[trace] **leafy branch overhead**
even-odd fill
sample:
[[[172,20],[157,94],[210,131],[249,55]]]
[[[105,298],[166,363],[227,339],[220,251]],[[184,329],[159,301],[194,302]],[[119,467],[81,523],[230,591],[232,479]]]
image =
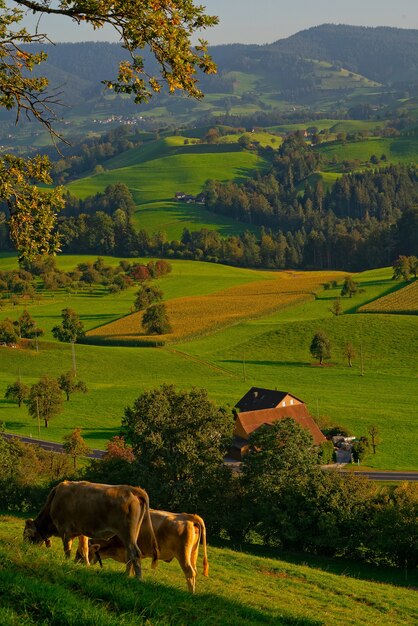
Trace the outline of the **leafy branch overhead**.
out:
[[[44,98],[37,98],[35,94],[44,93],[48,83],[45,78],[26,78],[23,70],[31,70],[47,58],[43,53],[32,54],[20,45],[34,42],[41,43],[49,40],[46,34],[30,34],[25,28],[13,33],[9,28],[23,19],[23,10],[27,9],[40,16],[44,14],[67,16],[78,24],[87,23],[97,30],[109,24],[119,34],[121,43],[130,55],[130,60],[121,62],[116,80],[111,77],[103,82],[119,93],[134,94],[136,103],[146,101],[166,83],[170,92],[181,90],[194,97],[200,98],[203,94],[198,87],[197,72],[216,73],[216,66],[207,52],[207,42],[201,39],[196,46],[191,46],[191,37],[197,31],[216,25],[218,17],[206,15],[204,6],[195,5],[193,0],[104,0],[60,0],[56,2],[49,0],[36,1],[28,0],[14,1],[15,9],[6,8],[5,0],[0,0],[0,8],[3,12],[0,24],[0,90],[3,94],[0,101],[3,106],[30,109],[35,115],[41,105],[48,111],[50,102]],[[149,48],[158,64],[158,74],[150,73],[138,51]],[[16,89],[12,85],[17,78]]]
[[[35,34],[20,25],[26,11],[39,15],[62,15],[79,24],[86,23],[97,29],[109,25],[119,34],[121,43],[129,54],[130,60],[121,63],[116,78],[110,77],[103,82],[117,93],[132,94],[136,103],[147,101],[166,84],[170,93],[180,89],[189,95],[198,98],[203,95],[198,86],[198,71],[216,73],[216,66],[207,52],[207,44],[202,39],[193,47],[190,41],[195,32],[215,25],[219,19],[205,14],[205,7],[194,4],[193,0],[63,0],[13,0],[6,4],[6,0],[0,0],[0,107],[16,111],[16,124],[23,114],[42,123],[52,135],[57,135],[53,127],[55,116],[53,108],[59,101],[59,93],[47,91],[49,81],[44,77],[32,76],[32,70],[46,60],[47,55],[36,47],[36,51],[28,48],[28,44],[50,42],[48,35],[38,31],[39,21]],[[33,260],[38,254],[49,254],[59,252],[59,236],[56,231],[56,217],[63,204],[61,190],[39,190],[34,183],[49,183],[49,164],[46,159],[35,158],[26,161],[5,155],[0,158],[0,200],[5,200],[9,209],[9,222],[11,239],[18,251],[20,261]],[[152,72],[138,51],[151,51],[153,59],[157,61],[158,70]]]

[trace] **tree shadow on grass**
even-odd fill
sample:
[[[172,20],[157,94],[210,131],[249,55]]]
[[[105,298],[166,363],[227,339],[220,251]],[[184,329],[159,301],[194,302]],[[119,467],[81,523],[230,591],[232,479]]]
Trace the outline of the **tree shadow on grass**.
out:
[[[418,573],[411,570],[408,574],[408,578],[405,578],[405,570],[383,565],[377,565],[343,557],[314,555],[302,552],[289,552],[254,544],[244,543],[239,546],[233,545],[230,541],[219,539],[212,539],[211,544],[220,548],[226,548],[256,556],[280,560],[290,564],[306,566],[333,574],[342,575],[352,578],[385,583],[409,587],[418,585]]]
[[[99,429],[101,428],[94,429],[96,428],[90,428],[82,433],[85,440],[110,439],[113,437],[118,435],[120,431],[120,428],[116,427],[115,428]]]
[[[224,359],[219,362],[226,363],[233,363],[241,365],[244,363],[247,365],[269,366],[292,367],[308,367],[311,365],[307,362],[284,361],[262,360],[240,359]]]

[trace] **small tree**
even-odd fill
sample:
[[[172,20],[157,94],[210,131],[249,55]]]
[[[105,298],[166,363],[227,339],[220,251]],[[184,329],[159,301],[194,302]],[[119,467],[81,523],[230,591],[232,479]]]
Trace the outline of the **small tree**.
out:
[[[398,280],[403,279],[404,281],[408,281],[410,277],[411,270],[410,261],[410,257],[402,255],[400,255],[393,264],[393,280]]]
[[[79,339],[85,335],[84,326],[76,312],[70,308],[66,308],[62,310],[62,323],[52,328],[52,333],[55,338],[62,342],[67,342],[71,343],[72,348],[73,370],[76,375],[75,342]]]
[[[81,392],[82,393],[87,393],[87,388],[86,384],[82,381],[77,381],[73,370],[72,370],[60,375],[57,379],[60,388],[66,395],[67,402],[69,401],[71,393]]]
[[[27,310],[24,310],[22,314],[14,324],[20,338],[26,338],[31,339],[37,336],[42,336],[44,333],[42,329],[38,328],[35,320],[31,316]]]
[[[310,352],[313,357],[318,359],[321,366],[322,366],[323,362],[331,357],[331,346],[330,341],[326,334],[322,331],[318,331],[314,336],[311,343],[310,348]]]
[[[369,452],[370,447],[369,445],[369,441],[366,437],[362,436],[359,440],[355,441],[352,445],[352,454],[354,462],[360,462],[365,459]]]
[[[62,393],[57,381],[44,375],[40,381],[32,386],[29,393],[28,404],[28,410],[31,417],[35,418],[43,419],[45,427],[47,429],[50,419],[62,412],[63,408],[63,404]]]
[[[90,448],[86,444],[81,434],[81,428],[75,428],[70,434],[64,437],[64,442],[63,447],[66,453],[73,459],[74,469],[75,471],[77,468],[77,459],[81,456],[86,456],[90,452]]]
[[[80,319],[78,314],[72,308],[66,308],[62,310],[62,323],[52,328],[52,333],[55,338],[62,342],[70,342],[74,343],[79,339],[85,335],[84,326]]]
[[[356,353],[354,347],[351,342],[346,342],[344,346],[344,356],[346,357],[348,364],[349,367],[352,367],[352,360],[356,357]]]
[[[0,324],[0,343],[13,344],[18,341],[18,334],[15,327],[13,323],[10,319],[4,319]]]
[[[380,442],[380,433],[379,428],[375,425],[370,425],[367,430],[367,432],[370,437],[371,447],[372,445],[373,450],[373,454],[376,454],[376,448],[377,446]]]
[[[135,298],[134,306],[137,311],[144,310],[149,307],[153,303],[162,300],[163,296],[163,292],[156,286],[148,284],[143,284],[136,293],[136,300]]]
[[[7,387],[4,398],[18,403],[19,409],[24,401],[28,398],[30,390],[28,386],[24,384],[18,380],[13,383]]]
[[[350,298],[357,292],[358,288],[357,285],[353,280],[351,276],[347,276],[344,281],[343,286],[341,292],[341,296],[346,296],[347,294]]]
[[[172,328],[168,318],[165,304],[157,304],[149,307],[143,315],[142,324],[147,334],[165,334],[171,332]]]
[[[337,298],[333,303],[329,310],[333,315],[337,316],[341,315],[343,311],[342,307],[341,300],[340,298]]]

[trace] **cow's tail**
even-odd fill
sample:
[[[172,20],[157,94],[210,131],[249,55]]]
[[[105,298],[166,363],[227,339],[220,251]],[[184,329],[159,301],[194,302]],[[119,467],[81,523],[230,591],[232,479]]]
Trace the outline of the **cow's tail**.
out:
[[[194,515],[196,522],[200,528],[201,537],[203,548],[203,575],[208,577],[209,573],[209,566],[207,554],[206,531],[204,520],[198,515]]]
[[[141,498],[144,502],[145,506],[145,515],[147,519],[149,525],[151,537],[152,549],[152,559],[151,568],[156,570],[158,563],[159,557],[159,553],[158,544],[155,535],[150,514],[149,499],[148,495],[143,489]]]

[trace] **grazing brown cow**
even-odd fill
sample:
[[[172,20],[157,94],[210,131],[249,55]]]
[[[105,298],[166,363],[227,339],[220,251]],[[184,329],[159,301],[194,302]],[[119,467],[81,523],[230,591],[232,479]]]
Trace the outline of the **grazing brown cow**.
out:
[[[127,485],[105,485],[92,483],[85,481],[78,482],[64,481],[52,489],[43,508],[35,520],[26,519],[23,537],[33,543],[50,545],[49,538],[53,536],[61,536],[65,554],[69,559],[74,538],[81,537],[79,549],[84,561],[89,564],[88,536],[106,539],[116,536],[124,547],[127,574],[133,566],[137,578],[142,578],[141,563],[141,552],[137,545],[137,538],[143,519],[151,530],[148,536],[151,545],[147,548],[153,558],[153,566],[155,566],[158,558],[158,548],[149,515],[149,500],[146,491],[140,488]]]
[[[169,563],[173,558],[177,559],[185,575],[189,591],[194,594],[197,574],[196,565],[200,540],[202,539],[204,553],[203,566],[203,575],[208,576],[208,564],[206,542],[206,529],[203,519],[197,515],[182,513],[180,514],[150,509],[150,517],[159,549],[159,558]],[[89,544],[89,557],[92,564],[108,557],[118,561],[126,562],[126,549],[118,537],[114,537],[107,541],[92,539]],[[152,529],[150,527],[147,520],[143,521],[138,538],[138,545],[144,558],[152,555],[149,550]]]

